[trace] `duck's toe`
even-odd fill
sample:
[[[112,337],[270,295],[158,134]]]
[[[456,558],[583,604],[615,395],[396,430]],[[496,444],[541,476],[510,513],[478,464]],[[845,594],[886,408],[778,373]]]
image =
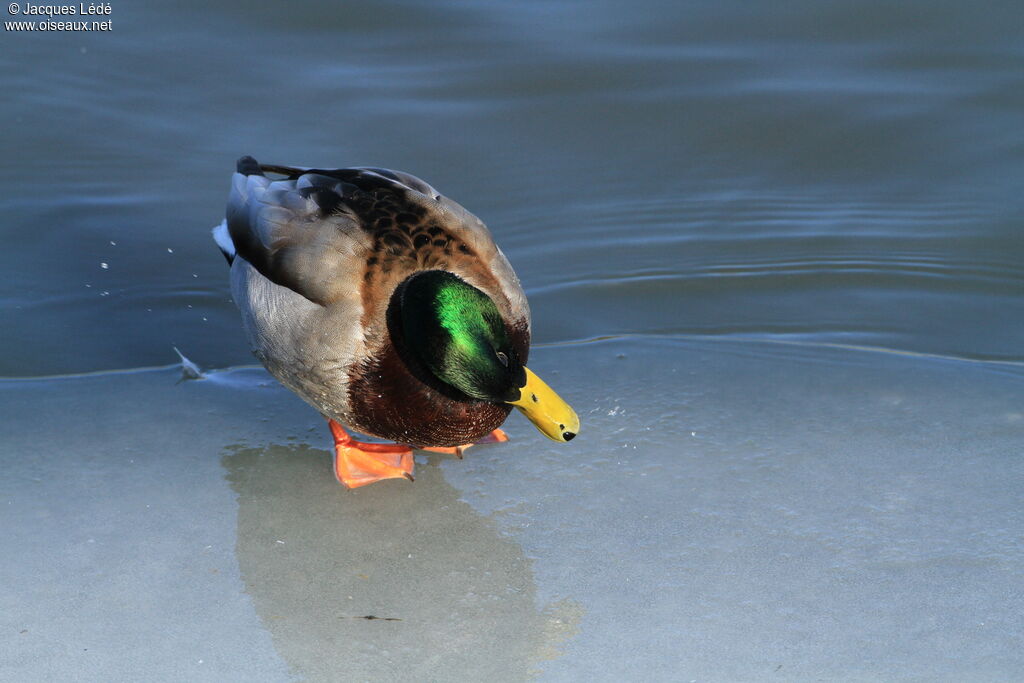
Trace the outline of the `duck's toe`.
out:
[[[425,447],[421,449],[425,451],[453,455],[462,460],[465,450],[474,445],[505,442],[510,439],[502,429],[495,429],[495,430],[472,443],[451,447]]]
[[[409,447],[397,444],[368,443],[354,440],[335,420],[329,420],[335,447],[334,472],[339,482],[348,488],[352,489],[368,485],[384,479],[399,478],[413,480],[414,461],[412,451]]]
[[[386,479],[397,478],[404,478],[413,481],[414,462],[412,451],[398,445],[392,446],[393,451],[369,450],[354,446],[335,445],[334,472],[339,482],[350,489],[361,487]],[[385,444],[362,444],[366,446],[381,446]]]

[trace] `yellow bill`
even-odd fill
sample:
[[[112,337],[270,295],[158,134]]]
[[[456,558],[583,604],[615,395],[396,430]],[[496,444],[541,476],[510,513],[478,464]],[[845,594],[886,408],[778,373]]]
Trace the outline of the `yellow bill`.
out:
[[[516,407],[546,436],[554,441],[563,442],[569,441],[575,437],[579,430],[579,418],[571,407],[562,399],[550,387],[528,368],[524,368],[527,378],[526,385],[522,388],[520,399],[509,403]]]

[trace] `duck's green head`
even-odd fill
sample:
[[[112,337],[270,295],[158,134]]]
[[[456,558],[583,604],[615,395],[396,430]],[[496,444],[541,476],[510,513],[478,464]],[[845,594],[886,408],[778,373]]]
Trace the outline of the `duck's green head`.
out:
[[[401,294],[401,322],[406,345],[436,378],[466,395],[476,399],[516,406],[546,436],[556,441],[570,441],[579,431],[579,419],[571,407],[527,367],[509,336],[505,323],[495,303],[485,294],[452,273],[437,270],[419,273],[406,281]]]

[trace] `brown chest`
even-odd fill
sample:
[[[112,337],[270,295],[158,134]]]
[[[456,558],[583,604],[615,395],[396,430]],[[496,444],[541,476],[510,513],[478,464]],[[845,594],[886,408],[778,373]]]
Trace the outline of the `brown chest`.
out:
[[[454,396],[451,390],[422,374],[424,370],[406,363],[389,341],[373,359],[354,370],[350,378],[349,394],[352,428],[388,440],[419,446],[456,446],[470,443],[488,434],[503,423],[511,410],[510,406]]]

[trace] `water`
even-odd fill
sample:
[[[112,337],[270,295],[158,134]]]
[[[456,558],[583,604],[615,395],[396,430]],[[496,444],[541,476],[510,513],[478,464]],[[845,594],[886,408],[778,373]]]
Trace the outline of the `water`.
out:
[[[145,652],[152,675],[173,678],[181,662],[220,666],[273,680],[326,677],[346,660],[352,675],[413,670],[441,680],[496,658],[496,625],[509,623],[506,678],[628,675],[639,670],[664,680],[965,679],[1018,680],[1024,673],[1020,590],[1021,379],[1024,374],[1024,261],[1021,118],[1024,107],[1024,11],[1018,3],[651,3],[630,11],[612,2],[448,3],[205,4],[112,3],[111,33],[4,33],[0,78],[7,96],[0,118],[6,154],[0,376],[0,394],[6,420],[3,528],[17,532],[18,551],[0,566],[9,594],[0,648],[17,653],[6,675],[24,679],[58,671],[45,643],[62,640],[74,649],[97,619],[111,627],[88,645],[101,672],[132,671],[124,652]],[[216,381],[175,383],[178,371],[114,372],[176,364],[175,347],[207,370],[252,364],[209,228],[221,218],[234,160],[245,153],[267,162],[314,166],[375,165],[414,172],[485,219],[516,269],[532,302],[537,363],[582,415],[584,431],[571,446],[552,447],[513,420],[514,445],[472,450],[463,463],[423,458],[412,490],[390,482],[338,499],[325,484],[327,435],[317,418],[255,370],[225,370]],[[414,499],[434,528],[424,571],[394,570],[412,582],[444,565],[445,553],[506,558],[465,575],[483,581],[474,593],[448,576],[432,602],[428,582],[390,607],[408,616],[330,640],[333,648],[307,649],[335,632],[324,608],[296,609],[298,580],[334,569],[372,598],[394,592],[350,569],[346,547],[415,544],[403,520],[378,517]],[[159,493],[169,508],[203,505],[209,514],[142,527],[170,568],[184,566],[174,549],[207,523],[217,528],[218,573],[192,585],[167,568],[152,603],[110,609],[137,584],[109,579],[124,564],[139,578],[153,570],[130,554],[140,504]],[[85,556],[102,578],[49,575],[71,597],[88,585],[101,597],[80,604],[39,642],[29,614],[63,609],[42,599],[34,567],[67,561],[56,549],[97,539],[97,528],[127,541],[117,553]],[[311,516],[304,497],[324,502],[320,531],[346,519],[378,520],[295,556],[296,575],[266,559],[260,538]],[[424,639],[441,606],[456,602],[477,635],[467,641]],[[160,438],[175,443],[150,474],[125,479],[123,453],[154,459]],[[121,628],[155,617],[176,634],[159,648]],[[266,650],[258,663],[223,630],[254,634]],[[91,511],[79,532],[37,520],[74,516],[77,503]],[[264,500],[274,478],[303,482]],[[230,609],[207,609],[216,590],[232,596]],[[460,529],[472,540],[456,551],[445,545]],[[195,620],[220,626],[196,635],[184,626]],[[176,437],[202,424],[201,443]],[[449,525],[443,506],[458,507],[458,525]],[[188,658],[204,643],[215,653]]]

